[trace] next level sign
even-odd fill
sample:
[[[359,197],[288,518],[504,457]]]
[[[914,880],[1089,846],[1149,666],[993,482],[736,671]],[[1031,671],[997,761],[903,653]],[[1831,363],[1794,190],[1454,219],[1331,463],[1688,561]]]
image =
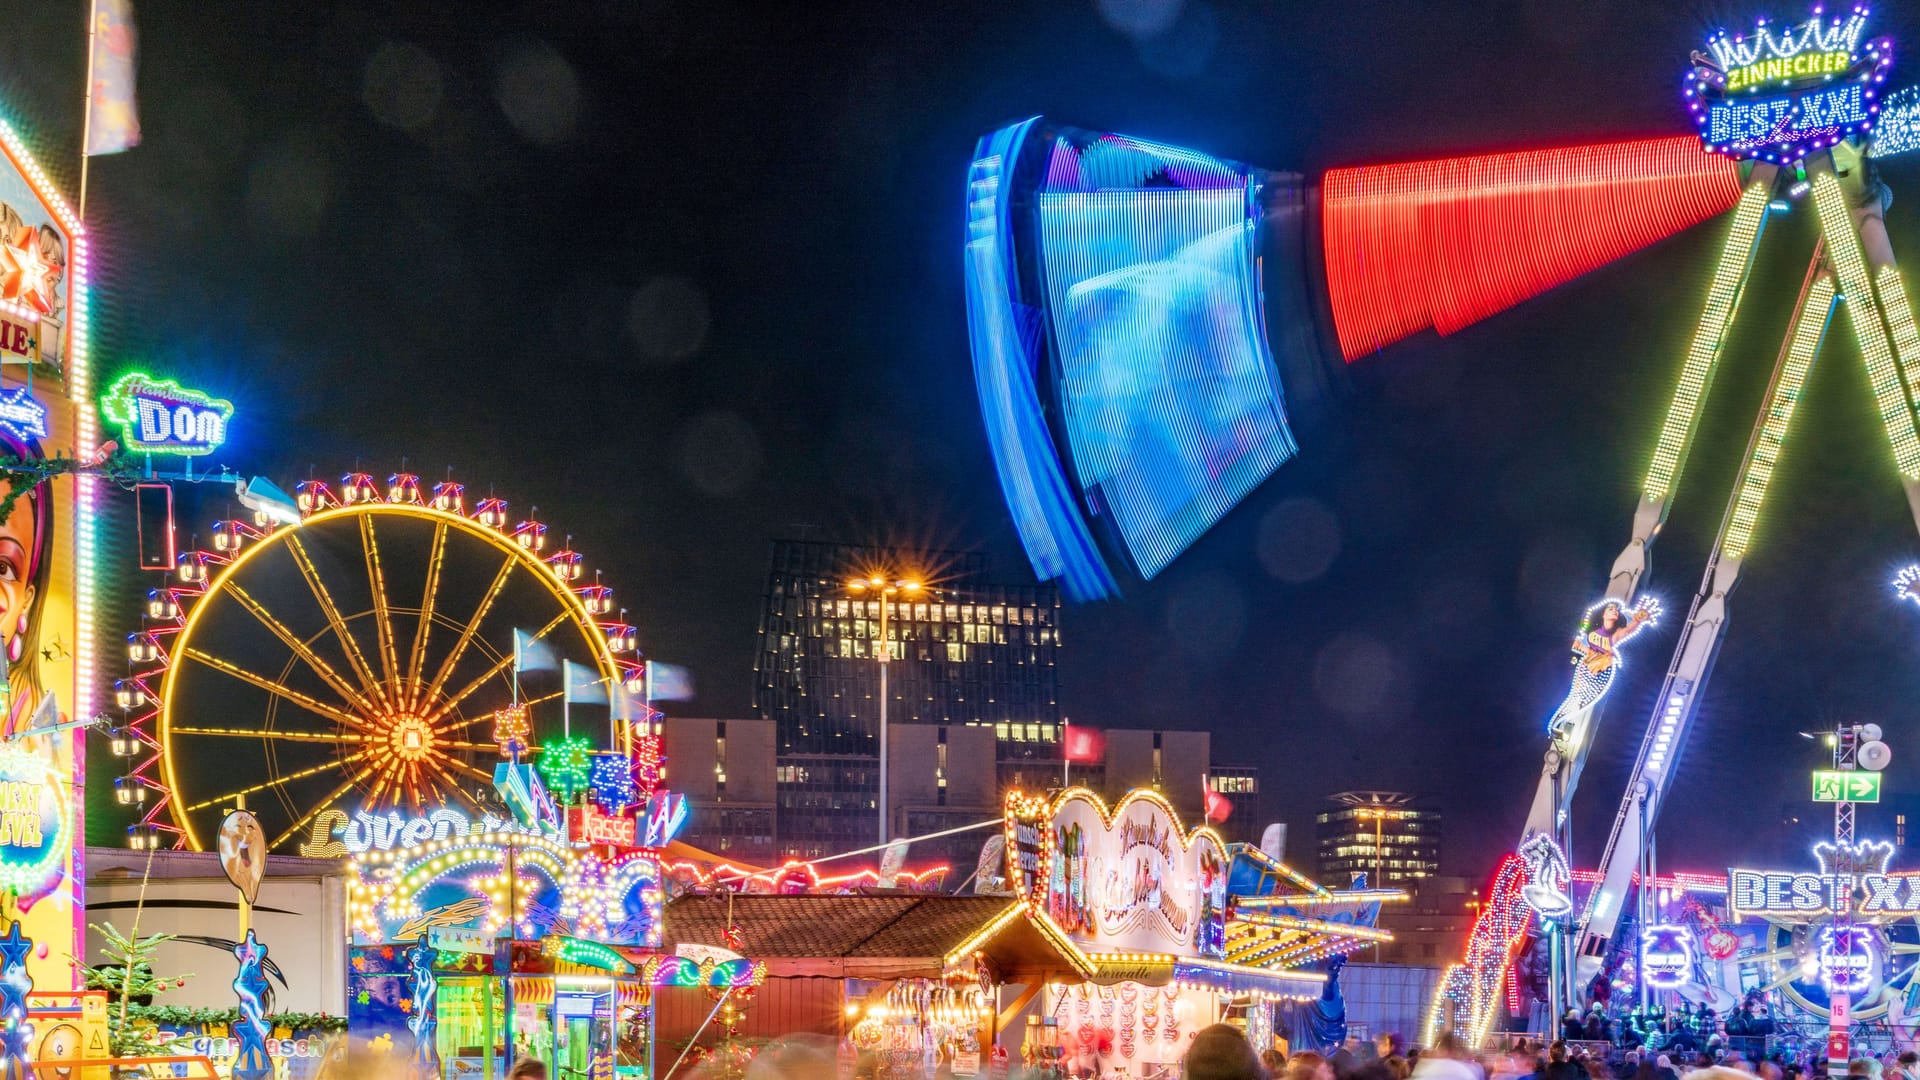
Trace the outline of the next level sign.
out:
[[[1812,801],[1826,803],[1849,802],[1877,803],[1881,800],[1882,774],[1874,771],[1860,770],[1819,770],[1812,773]]]

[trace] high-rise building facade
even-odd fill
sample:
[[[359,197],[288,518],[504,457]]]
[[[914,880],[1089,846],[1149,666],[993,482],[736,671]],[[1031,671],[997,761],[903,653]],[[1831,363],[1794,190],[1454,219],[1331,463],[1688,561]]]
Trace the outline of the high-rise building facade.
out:
[[[887,603],[888,724],[954,729],[977,728],[991,730],[1001,771],[1060,759],[1056,656],[1060,647],[1058,591],[1050,586],[1003,585],[989,581],[986,557],[979,553],[907,552],[812,541],[774,542],[755,661],[757,715],[774,724],[777,765],[776,829],[782,854],[810,856],[872,844],[877,832],[881,603]],[[888,580],[911,578],[925,587],[882,598],[847,584],[877,574]],[[906,804],[892,797],[891,834],[904,836]]]
[[[1384,791],[1346,791],[1328,797],[1331,807],[1316,814],[1317,880],[1332,888],[1342,888],[1357,874],[1365,874],[1372,887],[1411,888],[1440,871],[1441,813],[1416,795]]]
[[[773,724],[759,719],[715,719],[675,717],[661,725],[668,789],[686,796],[691,814],[681,841],[725,857],[751,863],[771,862],[776,852],[774,821],[776,773]]]

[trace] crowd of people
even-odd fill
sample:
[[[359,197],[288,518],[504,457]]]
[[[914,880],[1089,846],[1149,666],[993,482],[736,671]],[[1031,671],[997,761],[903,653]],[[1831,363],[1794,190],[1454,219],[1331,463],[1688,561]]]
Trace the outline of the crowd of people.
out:
[[[1798,1061],[1783,1053],[1747,1055],[1725,1047],[1688,1053],[1556,1041],[1549,1043],[1517,1039],[1506,1049],[1481,1053],[1469,1051],[1445,1035],[1432,1048],[1406,1048],[1398,1035],[1381,1035],[1365,1048],[1354,1038],[1329,1054],[1304,1051],[1287,1056],[1272,1048],[1257,1056],[1239,1029],[1223,1024],[1200,1031],[1185,1061],[1185,1080],[1683,1080],[1830,1080],[1826,1060]],[[1920,1055],[1910,1050],[1851,1060],[1844,1075],[1851,1080],[1920,1080]]]
[[[1843,1080],[1829,1073],[1825,1059],[1801,1062],[1781,1053],[1748,1055],[1731,1049],[1683,1054],[1562,1040],[1549,1043],[1519,1037],[1503,1049],[1475,1053],[1445,1034],[1428,1048],[1408,1048],[1398,1035],[1381,1035],[1366,1046],[1357,1038],[1323,1052],[1303,1050],[1288,1055],[1273,1047],[1258,1052],[1239,1027],[1217,1023],[1196,1033],[1181,1064],[1182,1080]],[[848,1075],[836,1068],[833,1048],[825,1039],[789,1036],[766,1046],[746,1068],[744,1080],[843,1080]],[[1909,1050],[1852,1060],[1844,1073],[1845,1080],[1920,1080],[1920,1056]],[[717,1080],[725,1071],[701,1065],[684,1074],[690,1080]],[[852,1071],[853,1080],[881,1080],[877,1062]],[[1040,1080],[1045,1071],[1015,1070],[1014,1080]],[[546,1078],[516,1066],[512,1080],[542,1080]],[[953,1080],[954,1074],[945,1063],[931,1080]]]

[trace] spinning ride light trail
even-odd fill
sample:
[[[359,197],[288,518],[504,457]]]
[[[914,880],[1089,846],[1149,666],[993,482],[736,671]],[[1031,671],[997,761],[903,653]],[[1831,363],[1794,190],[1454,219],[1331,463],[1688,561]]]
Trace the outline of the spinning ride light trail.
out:
[[[1298,254],[1304,253],[1301,179],[1141,139],[1060,127],[1035,118],[982,138],[969,174],[965,275],[976,386],[1003,493],[1037,575],[1060,580],[1073,600],[1101,599],[1117,590],[1100,537],[1141,577],[1152,578],[1297,450],[1280,376],[1314,350],[1303,299],[1281,291],[1278,311],[1290,351],[1279,364],[1269,347],[1261,266],[1263,235],[1277,235]]]

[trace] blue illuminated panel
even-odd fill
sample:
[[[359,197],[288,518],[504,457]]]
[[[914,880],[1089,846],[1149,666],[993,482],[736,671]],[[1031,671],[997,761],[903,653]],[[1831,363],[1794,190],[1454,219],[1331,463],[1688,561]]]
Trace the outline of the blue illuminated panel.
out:
[[[1105,598],[1116,593],[1115,583],[1078,508],[1044,419],[1036,378],[1040,362],[1039,309],[1018,302],[1010,224],[1011,191],[1007,175],[1020,146],[1035,122],[1031,120],[995,132],[981,140],[969,176],[965,279],[976,386],[1001,488],[1028,557],[1040,579],[1059,579],[1068,597],[1077,601]]]
[[[1062,138],[1053,145],[1037,207],[1042,270],[1058,375],[1057,388],[1072,466],[1088,506],[1109,516],[1133,564],[1144,578],[1157,574],[1296,451],[1264,327],[1256,257],[1257,187],[1245,168],[1181,150],[1107,134],[1079,147]]]
[[[1098,599],[1119,591],[1110,565],[1129,565],[1143,578],[1159,573],[1297,450],[1283,402],[1280,370],[1300,385],[1311,409],[1326,405],[1328,390],[1304,281],[1291,269],[1273,294],[1289,346],[1278,371],[1266,337],[1259,269],[1264,242],[1289,269],[1305,265],[1305,196],[1299,177],[1264,172],[1199,153],[1131,138],[1057,126],[1034,118],[982,138],[969,172],[965,276],[976,387],[1001,489],[1035,571],[1076,600]]]

